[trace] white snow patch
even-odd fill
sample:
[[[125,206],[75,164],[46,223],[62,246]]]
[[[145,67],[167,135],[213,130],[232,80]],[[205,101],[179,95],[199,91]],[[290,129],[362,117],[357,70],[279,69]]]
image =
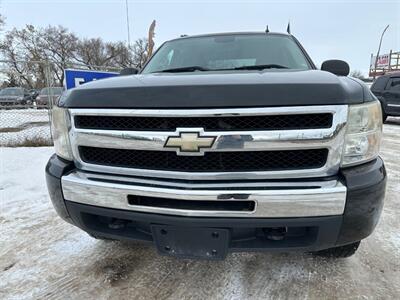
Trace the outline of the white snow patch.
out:
[[[77,231],[72,234],[58,241],[51,245],[50,252],[54,255],[59,255],[64,257],[67,256],[69,257],[74,256],[78,256],[82,255],[93,247],[94,247],[97,241],[81,231]]]

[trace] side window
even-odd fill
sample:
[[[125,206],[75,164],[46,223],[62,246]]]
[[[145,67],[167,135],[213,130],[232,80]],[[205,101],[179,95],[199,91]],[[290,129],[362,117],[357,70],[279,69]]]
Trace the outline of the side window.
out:
[[[383,91],[385,89],[386,83],[387,81],[385,77],[379,77],[373,84],[371,87],[371,90],[374,91]]]
[[[400,91],[400,78],[393,78],[390,82],[388,88],[389,90],[394,91]]]

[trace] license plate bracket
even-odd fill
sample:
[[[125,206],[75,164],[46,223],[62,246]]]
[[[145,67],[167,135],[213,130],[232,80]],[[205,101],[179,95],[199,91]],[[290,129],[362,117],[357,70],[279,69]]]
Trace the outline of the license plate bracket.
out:
[[[228,246],[230,238],[230,233],[228,229],[214,228],[181,227],[165,225],[152,225],[151,228],[156,246],[160,254],[184,258],[191,258],[216,260],[220,260],[225,258],[228,251]]]

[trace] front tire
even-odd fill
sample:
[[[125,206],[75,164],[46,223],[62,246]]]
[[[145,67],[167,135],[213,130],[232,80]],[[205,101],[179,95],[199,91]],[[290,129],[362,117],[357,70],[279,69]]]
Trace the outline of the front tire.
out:
[[[356,242],[354,243],[342,246],[336,247],[331,248],[311,253],[315,256],[325,257],[330,258],[346,258],[352,256],[357,250],[360,244],[360,242]]]

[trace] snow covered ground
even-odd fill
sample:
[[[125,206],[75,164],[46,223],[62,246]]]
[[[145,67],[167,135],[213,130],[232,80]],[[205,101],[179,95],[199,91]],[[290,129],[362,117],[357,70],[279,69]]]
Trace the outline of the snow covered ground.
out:
[[[32,123],[43,122],[47,123],[49,120],[48,109],[36,109],[30,108],[28,109],[12,109],[8,110],[2,109],[0,111],[1,118],[0,119],[0,128],[13,128],[20,127],[26,123]]]
[[[38,139],[42,141],[51,141],[48,110],[46,109],[14,109],[10,110],[0,109],[0,146],[7,146],[20,144],[27,140],[32,140]]]
[[[389,177],[386,201],[382,218],[374,234],[362,243],[356,255],[348,259],[336,260],[316,258],[306,254],[262,253],[231,254],[224,262],[181,260],[159,256],[151,245],[139,243],[106,242],[93,239],[81,231],[58,218],[49,200],[45,186],[44,169],[47,160],[52,152],[52,148],[0,148],[0,299],[183,299],[266,299],[270,298],[321,299],[346,298],[369,299],[400,299],[400,168],[399,160],[400,150],[400,118],[392,119],[384,128],[382,155],[385,160]]]

